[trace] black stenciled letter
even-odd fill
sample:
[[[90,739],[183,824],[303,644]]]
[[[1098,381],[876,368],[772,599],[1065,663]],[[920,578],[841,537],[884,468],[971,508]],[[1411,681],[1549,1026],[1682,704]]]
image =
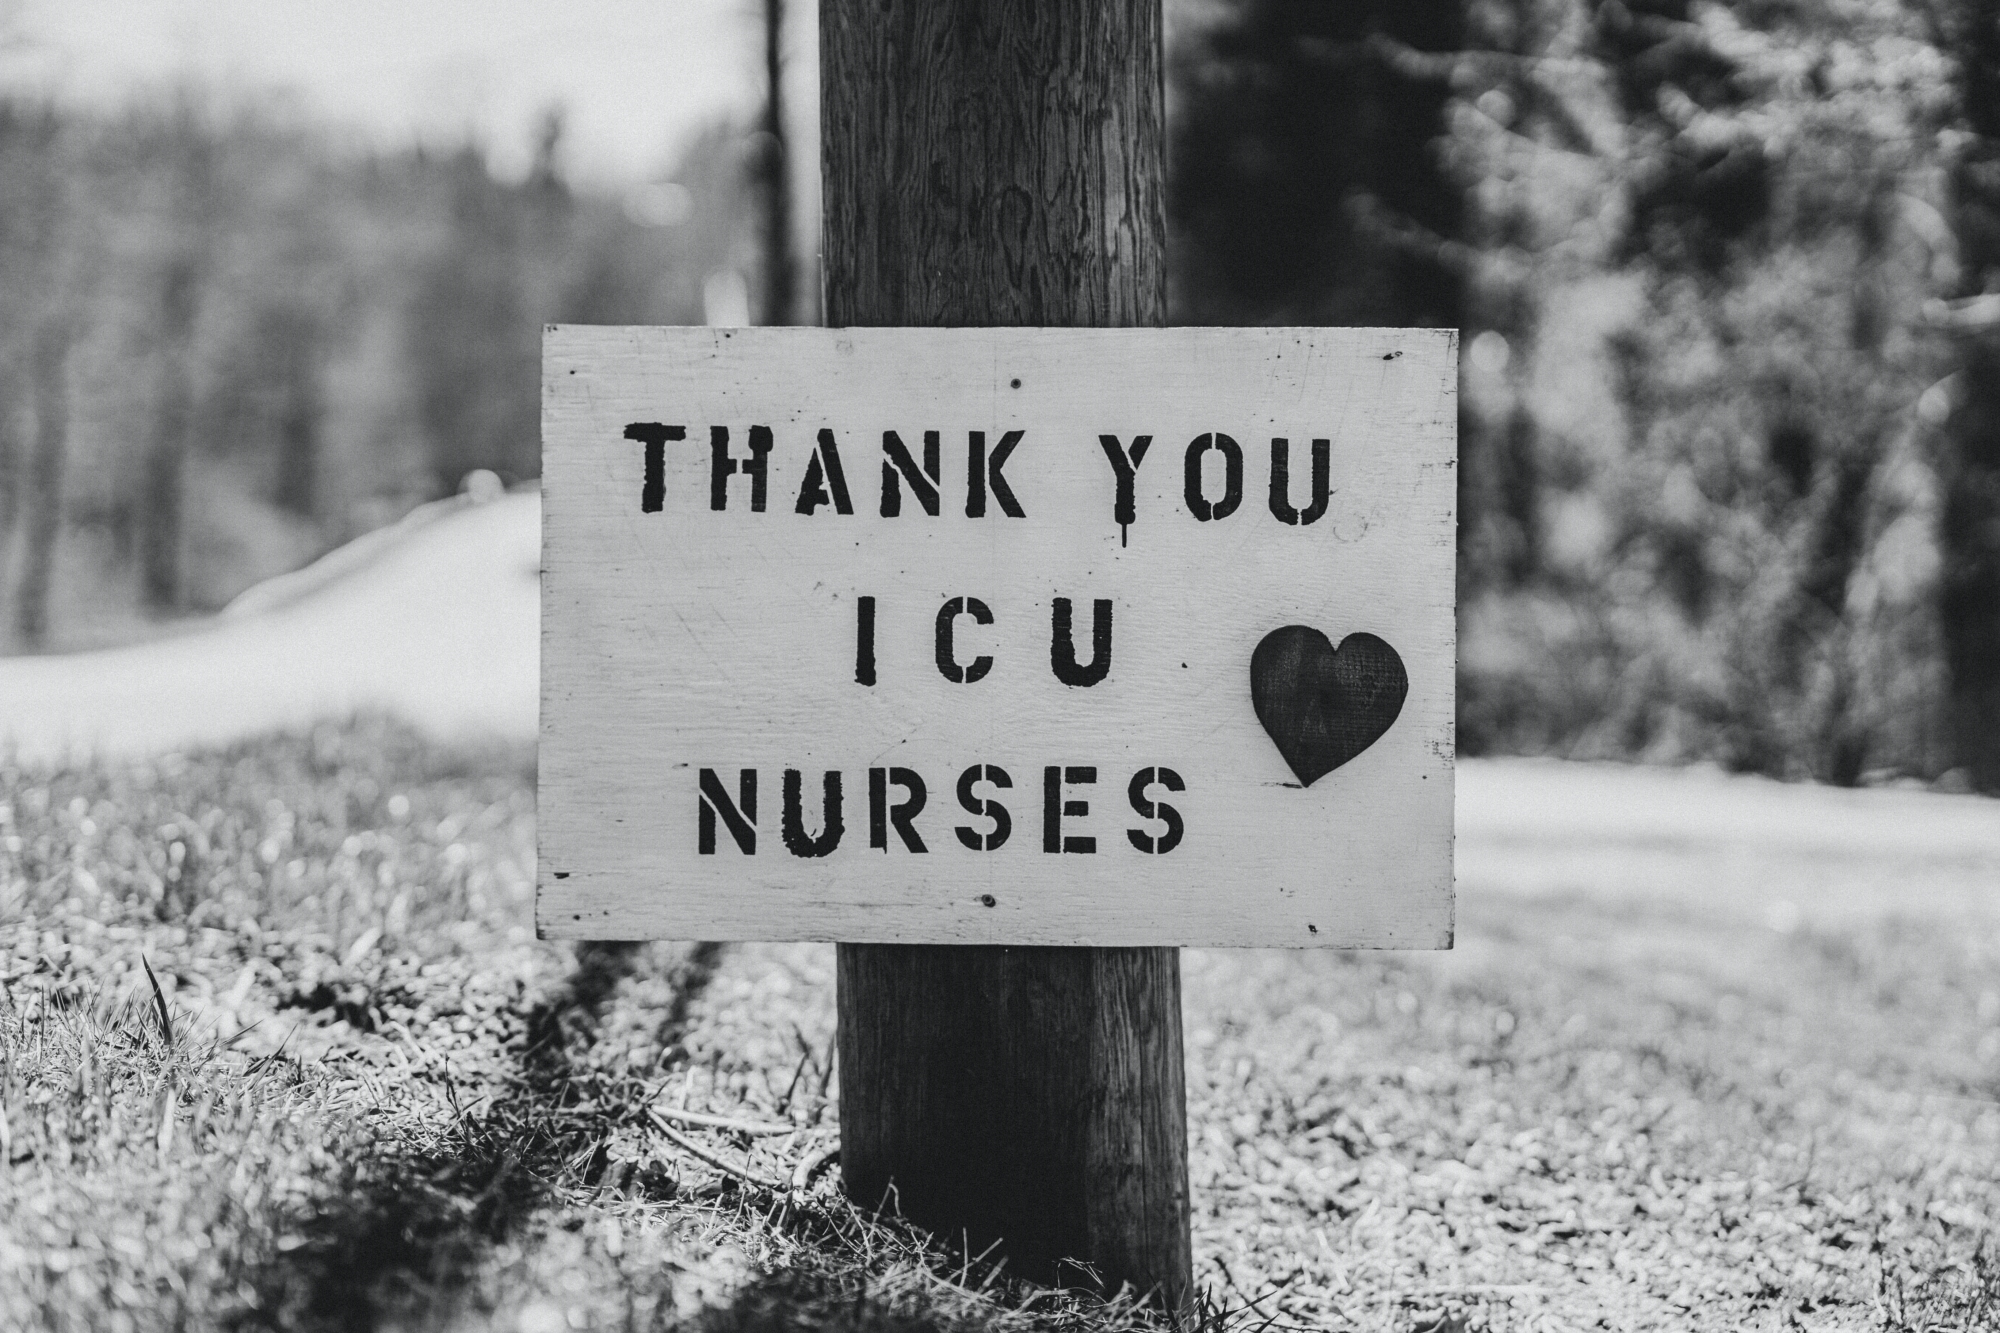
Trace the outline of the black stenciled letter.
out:
[[[1139,829],[1126,830],[1131,844],[1140,851],[1151,854],[1165,854],[1179,845],[1184,835],[1184,823],[1177,809],[1163,802],[1156,802],[1146,798],[1145,789],[1154,782],[1172,792],[1185,791],[1185,783],[1178,773],[1168,767],[1145,768],[1135,774],[1128,789],[1128,796],[1133,809],[1144,819],[1163,821],[1166,825],[1166,831],[1157,837]]]
[[[871,686],[876,684],[875,633],[875,598],[869,594],[857,597],[857,638],[855,679],[860,685]]]
[[[1239,507],[1242,496],[1243,457],[1239,445],[1228,434],[1205,434],[1195,437],[1186,451],[1184,466],[1184,499],[1189,510],[1199,521],[1225,519]],[[1221,452],[1225,467],[1225,485],[1222,499],[1212,503],[1206,499],[1203,486],[1202,467],[1204,457],[1211,448]]]
[[[956,597],[945,602],[937,615],[935,653],[937,666],[943,676],[954,683],[971,683],[983,679],[991,670],[994,661],[989,655],[980,655],[968,666],[960,666],[954,654],[954,621],[959,614],[969,614],[977,624],[991,625],[994,617],[987,605],[977,598]]]
[[[1114,520],[1121,528],[1121,546],[1127,536],[1126,528],[1136,521],[1135,480],[1136,472],[1152,442],[1149,435],[1136,436],[1128,452],[1115,435],[1102,434],[1099,443],[1114,469],[1115,481]]]
[[[883,517],[898,517],[902,509],[901,489],[898,478],[908,483],[912,492],[927,514],[936,517],[940,512],[939,481],[941,477],[939,431],[925,431],[923,437],[923,466],[921,471],[896,431],[885,431],[883,437],[884,460],[880,513]]]
[[[802,858],[827,857],[838,845],[844,832],[842,813],[842,774],[837,770],[824,772],[821,833],[815,839],[805,833],[802,805],[802,773],[795,769],[785,769],[783,777],[783,792],[781,834],[786,847],[795,856]]]
[[[988,455],[985,434],[982,430],[969,432],[969,458],[966,515],[977,519],[986,515],[988,490],[1004,515],[1017,518],[1026,517],[1000,470],[1023,436],[1023,431],[1013,430],[1005,433]]]
[[[912,853],[925,853],[928,849],[912,823],[927,803],[927,789],[920,775],[906,767],[869,769],[870,799],[870,847],[888,851],[888,830],[892,822],[906,848]],[[910,793],[906,799],[892,807],[888,803],[887,786],[892,782],[903,787]]]
[[[772,447],[772,431],[766,426],[750,426],[748,434],[749,460],[736,460],[729,455],[729,432],[727,427],[711,426],[711,510],[720,511],[726,509],[728,476],[739,472],[751,479],[751,512],[765,512],[768,463],[768,455]]]
[[[660,512],[663,508],[664,486],[664,442],[686,439],[685,426],[652,422],[633,422],[624,427],[623,438],[644,443],[641,507],[644,513]]]
[[[1092,658],[1088,666],[1078,666],[1073,638],[1071,599],[1060,597],[1053,600],[1051,663],[1054,674],[1065,685],[1073,687],[1090,687],[1105,679],[1111,664],[1112,632],[1112,602],[1107,599],[1095,599],[1093,606]]]
[[[1095,766],[1047,766],[1044,772],[1044,814],[1043,849],[1046,854],[1059,852],[1093,854],[1096,850],[1095,838],[1090,836],[1064,837],[1061,828],[1061,818],[1088,816],[1088,801],[1063,799],[1064,783],[1080,785],[1094,784],[1097,779]]]
[[[810,516],[819,507],[831,503],[838,514],[851,515],[853,510],[835,438],[830,428],[818,431],[818,441],[805,472],[795,510],[799,514]]]
[[[975,765],[964,770],[956,786],[959,803],[971,814],[991,819],[995,825],[990,832],[983,834],[966,825],[956,826],[954,832],[961,843],[969,849],[991,851],[1003,845],[1011,834],[1011,818],[1008,810],[998,800],[976,796],[974,784],[984,781],[999,789],[1012,789],[1011,778],[1005,770],[993,765]]]
[[[1288,439],[1275,436],[1272,441],[1272,461],[1270,478],[1269,505],[1274,516],[1287,525],[1302,525],[1314,523],[1328,511],[1330,497],[1330,440],[1316,437],[1312,443],[1312,498],[1308,508],[1301,513],[1290,502]]]
[[[739,799],[733,803],[714,769],[704,768],[699,771],[698,828],[698,854],[713,855],[716,849],[716,820],[718,813],[739,848],[745,855],[755,855],[755,837],[757,771],[753,769],[739,770]]]

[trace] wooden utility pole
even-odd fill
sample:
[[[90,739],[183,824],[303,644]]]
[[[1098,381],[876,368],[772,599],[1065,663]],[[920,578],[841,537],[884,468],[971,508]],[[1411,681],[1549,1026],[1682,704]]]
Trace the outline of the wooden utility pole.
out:
[[[1166,313],[1160,0],[1049,4],[1028,0],[821,0],[825,314],[829,326],[1161,326]],[[1012,1271],[1045,1281],[1153,1290],[1176,1309],[1192,1294],[1178,952],[1168,948],[1017,948],[842,944],[838,962],[842,1161],[848,1194],[869,1206],[888,1200],[909,1218],[975,1253],[997,1239]]]

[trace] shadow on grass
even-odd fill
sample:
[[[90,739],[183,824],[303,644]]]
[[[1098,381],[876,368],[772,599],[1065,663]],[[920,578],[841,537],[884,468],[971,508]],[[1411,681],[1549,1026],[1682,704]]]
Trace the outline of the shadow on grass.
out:
[[[287,1246],[248,1276],[260,1299],[238,1326],[330,1333],[372,1333],[385,1328],[442,1326],[480,1300],[481,1284],[493,1276],[495,1248],[532,1237],[551,1212],[598,1182],[606,1169],[605,1135],[640,1109],[619,1105],[617,1087],[583,1066],[619,986],[646,959],[639,945],[602,943],[580,946],[576,968],[560,988],[528,1013],[518,1066],[490,1107],[458,1117],[426,1152],[396,1146],[352,1152],[318,1208],[295,1227]],[[649,1314],[633,1309],[628,1328],[686,1327],[700,1333],[843,1333],[994,1333],[1157,1333],[1162,1323],[1129,1301],[1031,1288],[972,1255],[955,1264],[920,1232],[894,1218],[875,1218],[844,1203],[775,1207],[755,1192],[723,1195],[791,1240],[789,1266],[735,1287],[718,1303],[676,1322],[672,1266],[643,1275],[627,1294],[650,1298]],[[722,946],[704,942],[673,964],[670,997],[655,1031],[662,1050],[679,1041],[722,956]]]
[[[327,1194],[329,1201],[306,1219],[289,1249],[276,1254],[253,1282],[260,1294],[257,1323],[272,1327],[369,1333],[392,1316],[431,1306],[467,1283],[484,1251],[512,1235],[568,1174],[587,1184],[601,1169],[604,1117],[565,1114],[583,1100],[573,1075],[575,1059],[595,1041],[601,1017],[619,984],[637,966],[641,946],[619,942],[580,945],[577,966],[560,990],[531,1010],[518,1069],[490,1107],[476,1116],[462,1115],[430,1152],[357,1153]],[[701,942],[681,961],[662,1036],[677,1037],[719,962],[722,945]]]
[[[937,1310],[898,1308],[898,1302],[869,1293],[866,1283],[839,1280],[823,1274],[785,1271],[754,1280],[736,1291],[727,1305],[707,1309],[688,1324],[693,1333],[927,1333],[976,1328],[983,1325],[942,1316]]]
[[[793,1236],[809,1245],[794,1253],[794,1265],[742,1284],[723,1303],[708,1307],[681,1326],[695,1333],[1134,1333],[1168,1333],[1174,1323],[1127,1291],[1108,1299],[1089,1289],[1050,1289],[1006,1276],[1004,1266],[973,1257],[956,1264],[923,1234],[899,1222],[866,1221],[858,1211],[840,1207],[793,1217]],[[1193,1333],[1222,1333],[1237,1326],[1244,1312],[1221,1310],[1204,1296],[1179,1326]],[[867,1243],[856,1243],[855,1226],[872,1232]]]

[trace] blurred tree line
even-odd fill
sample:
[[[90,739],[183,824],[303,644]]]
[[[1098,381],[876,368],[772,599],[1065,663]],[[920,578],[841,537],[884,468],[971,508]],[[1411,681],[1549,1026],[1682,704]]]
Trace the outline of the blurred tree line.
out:
[[[118,640],[159,621],[217,608],[242,589],[455,489],[477,468],[513,483],[539,474],[539,342],[545,322],[700,323],[717,296],[740,305],[760,284],[752,216],[767,144],[725,124],[698,137],[671,176],[614,197],[577,191],[563,179],[561,112],[549,112],[526,180],[501,181],[472,144],[454,151],[356,152],[320,129],[258,107],[217,109],[190,93],[110,116],[0,99],[0,642],[0,651]]]
[[[1169,0],[1173,308],[1178,322],[1459,326],[1462,330],[1459,739],[1463,750],[1686,759],[1844,783],[1904,776],[2000,791],[2000,0]],[[496,180],[477,150],[358,154],[268,112],[219,112],[186,98],[110,118],[0,102],[0,649],[130,633],[132,618],[197,611],[489,469],[512,481],[536,474],[539,325],[552,320],[675,323],[810,320],[811,275],[793,271],[782,106],[771,96],[754,131],[716,126],[669,176],[616,198],[576,191],[562,179],[560,117],[551,116],[527,180]],[[776,90],[783,0],[764,0],[766,82]]]
[[[1170,95],[1177,318],[1188,322],[1454,325],[1462,328],[1459,739],[1462,750],[1717,760],[1731,767],[1847,783],[1904,775],[2000,790],[2000,0],[1242,0],[1183,8]]]

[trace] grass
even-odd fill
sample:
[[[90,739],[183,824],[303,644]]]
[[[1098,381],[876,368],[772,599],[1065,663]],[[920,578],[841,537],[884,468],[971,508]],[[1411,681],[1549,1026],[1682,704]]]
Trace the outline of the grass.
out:
[[[557,946],[532,939],[532,756],[516,750],[437,753],[398,727],[366,722],[194,756],[0,775],[0,1311],[29,1328],[284,1329],[1118,1330],[1151,1325],[1148,1311],[1039,1289],[843,1202],[826,1171],[803,1197],[744,1184],[660,1133],[648,1108],[678,1105],[791,1127],[776,1136],[681,1126],[703,1154],[777,1182],[837,1139],[830,949],[823,946]],[[2000,1207],[2000,945],[1991,924],[1912,916],[1838,932],[1779,931],[1653,908],[1471,896],[1451,956],[1188,951],[1185,962],[1196,1255],[1210,1329],[1964,1329],[1994,1327],[2000,1275],[1989,1234]]]
[[[532,938],[532,760],[515,751],[438,754],[395,726],[363,723],[196,756],[53,771],[0,772],[0,1107],[8,1127],[0,1179],[0,1307],[48,1329],[588,1327],[1120,1328],[1148,1322],[1132,1306],[1038,1292],[933,1249],[909,1227],[861,1216],[821,1177],[804,1197],[753,1189],[672,1147],[647,1119],[648,1106],[682,1103],[796,1125],[779,1139],[688,1128],[707,1153],[787,1183],[799,1158],[834,1141],[829,1013],[768,1029],[754,1006],[811,979],[724,966],[717,945],[564,946]]]
[[[1993,1054],[1993,939],[1946,926],[1900,923],[1859,936],[1776,933],[1572,901],[1471,909],[1459,954],[1448,958],[1212,954],[1191,959],[1192,1116],[1207,1150],[1196,1154],[1197,1249],[1243,1293],[1282,1283],[1273,1305],[1298,1323],[1395,1327],[1396,1308],[1459,1312],[1475,1327],[1748,1328],[1919,1328],[1907,1315],[1961,1276],[1991,1297],[1996,1288],[1980,1257],[1999,1204],[2000,1118]]]

